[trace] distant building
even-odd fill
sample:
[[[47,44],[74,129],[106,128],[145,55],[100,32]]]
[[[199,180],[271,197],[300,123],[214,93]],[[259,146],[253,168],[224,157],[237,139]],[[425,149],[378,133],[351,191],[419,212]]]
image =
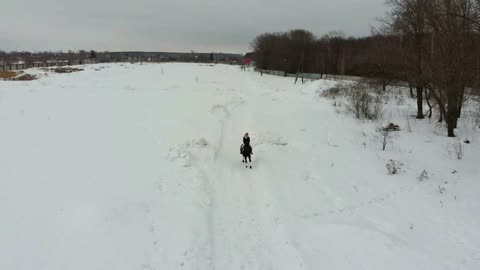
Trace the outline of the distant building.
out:
[[[250,66],[254,65],[255,61],[255,53],[253,52],[249,52],[245,54],[243,58],[243,64],[246,66]]]

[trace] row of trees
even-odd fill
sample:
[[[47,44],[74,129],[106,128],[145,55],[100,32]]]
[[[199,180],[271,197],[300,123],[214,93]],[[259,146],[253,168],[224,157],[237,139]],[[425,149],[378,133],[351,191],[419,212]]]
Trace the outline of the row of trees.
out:
[[[89,52],[84,50],[77,51],[57,52],[33,52],[35,53],[25,51],[17,52],[18,51],[9,52],[5,52],[0,50],[0,63],[8,64],[12,64],[20,61],[29,64],[36,62],[59,61],[63,61],[76,62],[74,61],[82,62],[88,59],[96,58],[96,54],[93,50]]]
[[[96,62],[104,63],[105,62],[125,62],[129,61],[134,62],[171,62],[175,61],[184,62],[197,62],[210,63],[214,62],[219,63],[240,63],[242,55],[221,53],[196,53],[192,51],[191,53],[179,53],[157,52],[143,52],[139,51],[127,52],[99,52],[97,53],[93,51],[88,52],[83,50],[78,51],[58,52],[38,52],[34,53],[30,52],[4,52],[0,50],[0,64],[13,64],[18,62],[22,62],[29,64],[36,62],[59,61],[67,61],[72,63],[77,62],[83,63],[85,60],[94,58]]]
[[[415,89],[417,101],[417,118],[421,119],[425,117],[423,109],[425,99],[430,108],[426,115],[432,117],[432,107],[436,106],[440,112],[439,120],[447,123],[448,136],[455,136],[454,131],[461,113],[466,89],[476,88],[480,87],[480,0],[387,0],[390,10],[383,21],[381,29],[374,30],[371,36],[359,38],[347,38],[340,32],[332,32],[319,38],[315,37],[312,33],[304,30],[295,30],[285,33],[266,33],[256,37],[252,44],[256,57],[257,68],[279,70],[290,73],[304,72],[309,73],[352,75],[375,78],[385,88],[391,82],[395,80],[407,82],[411,90]]]
[[[345,64],[348,60],[346,54],[352,49],[356,48],[355,44],[362,39],[346,38],[342,32],[332,32],[318,39],[311,32],[304,30],[298,29],[283,33],[266,33],[259,36],[253,41],[252,46],[255,52],[256,64],[258,68],[279,70],[291,73],[302,72],[327,74],[339,74],[352,73],[348,69]],[[355,46],[350,46],[350,43]]]

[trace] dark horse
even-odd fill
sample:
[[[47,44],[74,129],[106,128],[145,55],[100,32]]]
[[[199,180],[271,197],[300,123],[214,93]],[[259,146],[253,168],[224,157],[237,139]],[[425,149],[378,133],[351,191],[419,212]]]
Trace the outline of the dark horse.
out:
[[[242,144],[240,149],[240,153],[241,153],[244,159],[243,158],[242,162],[247,163],[247,157],[248,159],[248,160],[251,164],[251,155],[253,154],[252,147],[248,144]]]

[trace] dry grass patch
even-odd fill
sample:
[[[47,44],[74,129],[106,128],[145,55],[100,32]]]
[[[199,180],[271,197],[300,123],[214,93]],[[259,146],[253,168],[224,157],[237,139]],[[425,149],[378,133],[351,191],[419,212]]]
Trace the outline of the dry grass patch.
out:
[[[11,80],[17,76],[17,72],[13,71],[1,71],[0,74],[0,79]]]
[[[37,76],[30,74],[24,74],[22,75],[21,75],[12,79],[12,80],[19,81],[30,81],[38,79]]]
[[[38,79],[37,76],[31,74],[27,74],[22,71],[4,71],[0,72],[0,79],[11,81],[30,81]]]
[[[83,71],[83,69],[77,68],[67,67],[63,67],[61,68],[56,68],[52,69],[53,72],[58,73],[71,73],[76,72]]]

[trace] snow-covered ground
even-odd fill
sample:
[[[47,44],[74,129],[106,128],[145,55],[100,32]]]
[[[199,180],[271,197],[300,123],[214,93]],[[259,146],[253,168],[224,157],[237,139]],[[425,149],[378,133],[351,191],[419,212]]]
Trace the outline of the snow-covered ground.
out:
[[[435,127],[435,121],[409,119],[412,132],[407,131],[407,115],[414,112],[414,101],[408,98],[397,107],[386,111],[383,122],[398,122],[402,130],[384,152],[374,134],[376,124],[357,120],[347,113],[337,113],[330,100],[320,97],[317,93],[336,84],[332,81],[317,81],[295,86],[292,78],[275,77],[242,70],[235,66],[190,64],[109,64],[87,66],[85,71],[69,74],[49,74],[34,82],[0,82],[0,269],[17,270],[106,270],[201,269],[209,270],[380,269],[480,269],[480,138],[478,130],[466,121],[460,123],[458,134],[473,143],[463,145],[464,154],[461,160],[456,159],[453,147],[457,140],[445,136],[446,131]],[[253,152],[253,170],[246,169],[241,162],[239,148],[244,132],[251,133]],[[391,159],[404,163],[399,175],[387,175],[386,163]],[[417,180],[425,169],[429,179]]]

